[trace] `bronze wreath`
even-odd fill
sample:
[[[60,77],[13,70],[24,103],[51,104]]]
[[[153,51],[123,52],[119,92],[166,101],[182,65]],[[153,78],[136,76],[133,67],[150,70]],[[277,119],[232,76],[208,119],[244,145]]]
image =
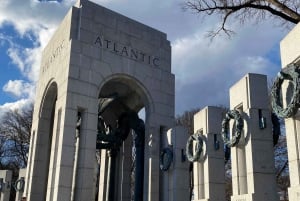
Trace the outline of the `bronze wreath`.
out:
[[[22,179],[19,179],[15,182],[14,187],[16,191],[23,191],[24,190],[25,182],[24,178],[20,178]]]
[[[168,147],[166,148],[165,148],[161,151],[160,156],[159,163],[160,161],[160,169],[163,171],[167,171],[169,168],[173,160],[173,153],[172,148]],[[164,160],[165,156],[166,155],[167,160]]]
[[[227,147],[232,147],[238,144],[238,143],[240,139],[244,124],[243,120],[240,114],[237,110],[231,110],[226,113],[226,117],[223,119],[222,124],[222,129],[221,134],[225,145],[229,146]],[[232,136],[232,137],[231,141],[228,137],[229,125],[229,121],[232,119],[236,120],[235,121],[235,132]]]
[[[300,92],[299,73],[298,67],[294,64],[289,64],[287,67],[282,69],[276,78],[273,85],[271,89],[271,102],[272,108],[275,114],[280,117],[284,118],[288,118],[294,116],[296,113],[299,107],[299,96]],[[280,94],[281,90],[281,86],[284,80],[290,80],[293,86],[293,95],[292,95],[290,103],[289,102],[287,106],[284,110],[281,100],[281,96]]]
[[[192,134],[188,139],[186,146],[186,153],[187,159],[191,162],[199,161],[203,146],[203,141],[199,134]],[[193,155],[193,141],[196,141],[195,153]]]

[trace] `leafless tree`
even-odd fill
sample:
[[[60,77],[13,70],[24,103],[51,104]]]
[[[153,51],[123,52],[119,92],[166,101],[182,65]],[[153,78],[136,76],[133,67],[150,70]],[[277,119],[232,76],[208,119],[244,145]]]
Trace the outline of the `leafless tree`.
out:
[[[4,143],[5,145],[5,140],[3,136],[0,136],[0,159],[2,159],[5,157],[5,148]],[[5,169],[6,168],[5,163],[1,160],[0,161],[0,170],[3,169]]]
[[[183,114],[179,115],[176,116],[176,125],[179,125],[185,127],[187,130],[189,135],[195,134],[194,133],[194,115],[201,110],[199,109],[201,108],[197,108],[186,111]]]
[[[217,30],[211,31],[209,35],[213,37],[221,32],[225,32],[226,34],[230,35],[234,32],[226,26],[231,17],[238,21],[242,24],[249,21],[255,19],[257,23],[266,20],[264,19],[272,18],[276,21],[281,23],[280,24],[288,26],[292,24],[297,24],[300,20],[300,15],[299,11],[300,7],[300,0],[188,0],[183,3],[183,9],[190,10],[201,15],[202,17],[211,16],[215,15],[221,18],[221,25]]]
[[[27,156],[29,147],[31,127],[32,123],[33,106],[31,105],[30,107],[19,110],[10,110],[4,114],[0,121],[0,135],[1,143],[2,147],[0,147],[1,160],[0,163],[8,165],[11,167],[20,168],[26,167],[27,163]]]

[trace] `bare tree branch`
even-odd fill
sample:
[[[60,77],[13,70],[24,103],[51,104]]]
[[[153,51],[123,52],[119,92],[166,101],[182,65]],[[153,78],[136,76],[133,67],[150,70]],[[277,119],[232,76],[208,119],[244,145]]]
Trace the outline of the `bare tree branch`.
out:
[[[286,23],[297,24],[300,20],[300,13],[297,12],[300,6],[300,0],[293,0],[289,1],[283,0],[222,0],[194,0],[192,1],[188,0],[183,4],[183,9],[192,11],[203,16],[203,17],[208,16],[214,15],[222,17],[222,22],[219,28],[215,31],[211,32],[213,37],[221,32],[225,32],[227,35],[231,35],[234,32],[225,27],[230,17],[238,20],[242,25],[247,20],[257,18],[257,22],[263,21],[268,16],[278,19]]]

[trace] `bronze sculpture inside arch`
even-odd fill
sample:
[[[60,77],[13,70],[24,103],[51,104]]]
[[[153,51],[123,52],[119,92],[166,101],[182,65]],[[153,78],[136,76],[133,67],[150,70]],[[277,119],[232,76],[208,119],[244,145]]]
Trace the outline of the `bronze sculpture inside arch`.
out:
[[[134,201],[139,201],[143,200],[143,185],[144,167],[145,127],[144,121],[140,119],[137,113],[129,108],[120,101],[120,97],[116,94],[112,95],[113,96],[102,98],[99,102],[98,117],[97,134],[96,149],[104,149],[108,150],[111,158],[111,170],[114,170],[116,167],[116,158],[120,148],[122,144],[127,138],[131,130],[134,130],[133,141],[136,152],[136,156],[135,157],[136,161],[134,185]],[[122,105],[122,111],[118,116],[117,114],[116,124],[114,128],[110,125],[106,123],[104,118],[102,115],[106,109],[110,107],[115,101]],[[109,194],[109,201],[115,201],[114,195],[115,196],[114,192],[115,180],[114,171],[110,171],[110,175]]]

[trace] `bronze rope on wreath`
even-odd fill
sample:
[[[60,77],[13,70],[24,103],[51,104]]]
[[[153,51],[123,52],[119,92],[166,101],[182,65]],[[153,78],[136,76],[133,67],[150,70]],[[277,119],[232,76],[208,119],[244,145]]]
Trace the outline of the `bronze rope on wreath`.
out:
[[[229,147],[233,147],[237,145],[240,139],[242,131],[243,131],[244,123],[242,118],[240,114],[237,110],[231,110],[227,112],[225,117],[222,122],[222,129],[221,134],[225,145],[226,145]],[[232,119],[236,120],[235,121],[235,132],[232,136],[232,139],[229,139],[228,135],[229,131],[229,121]]]
[[[190,162],[194,162],[199,161],[203,146],[203,141],[199,133],[198,133],[191,135],[188,139],[186,146],[186,154],[187,158]],[[196,141],[195,153],[193,155],[193,141]]]
[[[162,150],[160,154],[160,160],[159,158],[160,165],[160,169],[163,171],[167,171],[170,167],[171,164],[173,160],[173,151],[172,146],[168,147],[167,147]]]
[[[299,107],[300,82],[299,77],[300,75],[299,70],[299,66],[293,63],[288,65],[280,71],[274,82],[274,83],[271,89],[271,102],[272,108],[275,114],[279,117],[285,118],[289,118],[295,115],[296,114]],[[284,110],[283,105],[281,99],[281,86],[284,81],[285,80],[289,80],[293,86],[293,93],[291,99],[292,100],[288,103],[286,108]]]

